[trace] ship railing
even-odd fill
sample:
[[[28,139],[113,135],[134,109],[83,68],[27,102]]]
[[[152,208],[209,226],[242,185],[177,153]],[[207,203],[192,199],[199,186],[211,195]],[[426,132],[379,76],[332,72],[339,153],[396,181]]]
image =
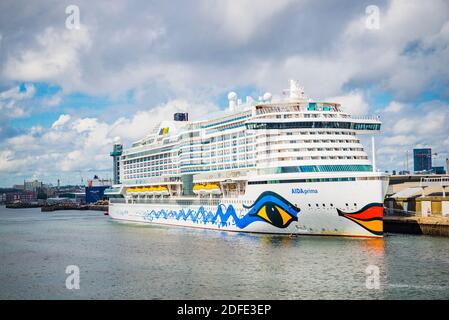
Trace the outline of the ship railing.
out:
[[[124,198],[109,198],[109,204],[118,203],[126,203],[126,199]]]
[[[435,186],[435,185],[443,187],[449,186],[449,177],[422,177],[420,180],[420,185],[421,187],[428,186]]]
[[[380,116],[351,116],[351,119],[356,120],[376,120],[376,121],[380,120]]]
[[[109,202],[111,204],[131,204],[157,204],[166,206],[167,205],[182,206],[186,207],[187,206],[197,205],[208,206],[218,206],[224,203],[233,203],[233,205],[251,205],[253,201],[249,200],[242,200],[234,198],[217,198],[215,199],[207,198],[178,197],[176,198],[145,198],[135,199],[115,198],[111,198]]]

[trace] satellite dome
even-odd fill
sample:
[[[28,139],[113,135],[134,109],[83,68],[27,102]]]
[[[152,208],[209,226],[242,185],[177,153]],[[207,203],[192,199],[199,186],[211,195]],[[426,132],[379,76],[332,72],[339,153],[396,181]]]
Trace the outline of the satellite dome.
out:
[[[266,92],[263,96],[263,100],[266,101],[271,101],[272,97],[272,94],[268,92]]]
[[[121,140],[119,136],[116,136],[116,138],[115,136],[113,140],[115,144],[116,142],[117,144],[120,143]]]
[[[231,91],[231,92],[228,93],[228,100],[235,100],[237,99],[237,95],[236,93]]]

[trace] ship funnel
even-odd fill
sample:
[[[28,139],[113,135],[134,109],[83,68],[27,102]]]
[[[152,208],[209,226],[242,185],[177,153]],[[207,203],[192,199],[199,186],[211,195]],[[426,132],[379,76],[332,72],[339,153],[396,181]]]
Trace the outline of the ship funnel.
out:
[[[230,111],[234,111],[236,109],[237,103],[237,94],[234,92],[229,92],[228,96],[229,106]]]
[[[290,94],[290,99],[293,100],[300,100],[304,99],[304,88],[299,85],[299,81],[297,80],[290,80],[290,86],[289,90]]]
[[[174,121],[188,121],[188,113],[174,113]]]

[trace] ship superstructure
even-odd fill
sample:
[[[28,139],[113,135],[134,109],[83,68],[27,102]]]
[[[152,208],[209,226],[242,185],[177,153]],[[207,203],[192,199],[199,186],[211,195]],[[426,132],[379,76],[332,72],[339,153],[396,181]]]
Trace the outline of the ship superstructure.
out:
[[[358,136],[362,134],[374,134],[380,131],[381,121],[375,117],[356,118],[343,111],[338,103],[313,101],[306,98],[297,81],[290,81],[289,95],[287,99],[276,101],[269,92],[257,100],[247,97],[245,104],[232,92],[228,94],[229,107],[219,116],[199,121],[189,121],[186,113],[175,114],[174,121],[163,121],[146,136],[121,153],[117,167],[120,173],[121,184],[109,192],[123,195],[123,199],[110,199],[110,214],[113,218],[160,224],[166,224],[234,231],[298,234],[316,234],[370,236],[382,236],[382,204],[389,177],[376,171],[375,164],[371,163]]]

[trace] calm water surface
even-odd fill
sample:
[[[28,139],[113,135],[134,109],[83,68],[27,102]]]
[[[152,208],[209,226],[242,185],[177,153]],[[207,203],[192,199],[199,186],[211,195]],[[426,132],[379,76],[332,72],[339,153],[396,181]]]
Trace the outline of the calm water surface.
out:
[[[240,234],[171,227],[151,227],[135,224],[117,222],[97,211],[60,211],[52,213],[41,213],[39,209],[6,209],[0,206],[0,299],[237,299],[449,299],[449,238],[420,236],[388,235],[382,240],[374,240],[327,237],[288,237]],[[77,265],[80,270],[80,290],[67,290],[65,284],[67,275],[65,271],[68,265]],[[380,273],[380,289],[366,289],[366,268],[370,265],[378,266]]]

